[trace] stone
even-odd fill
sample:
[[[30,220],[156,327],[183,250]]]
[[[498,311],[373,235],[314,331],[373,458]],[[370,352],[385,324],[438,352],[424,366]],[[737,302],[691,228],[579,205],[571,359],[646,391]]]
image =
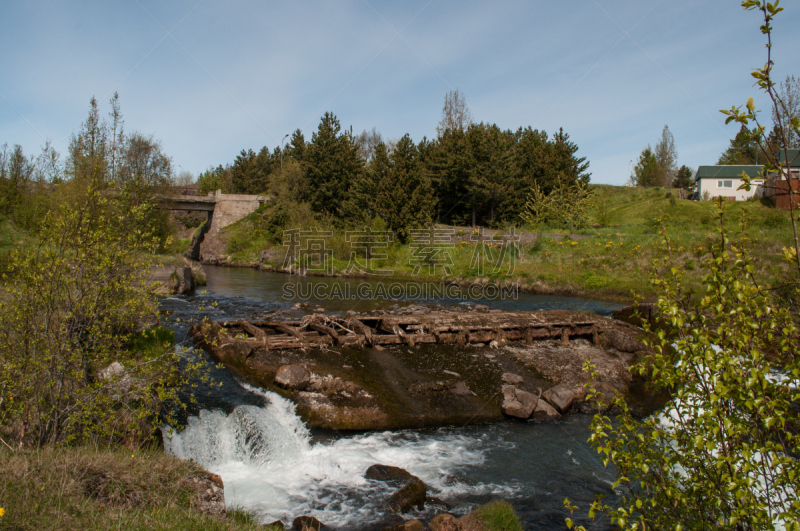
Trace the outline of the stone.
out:
[[[522,404],[526,408],[530,408],[532,412],[535,408],[538,402],[538,397],[531,393],[518,389],[515,392],[515,396],[516,400]]]
[[[561,415],[548,403],[544,400],[539,400],[533,412],[533,418],[536,420],[541,420],[546,421],[557,420],[561,418]]]
[[[489,348],[494,349],[496,349],[500,347],[500,343],[498,341],[494,340],[492,340],[489,344]]]
[[[428,529],[431,531],[459,531],[463,528],[458,519],[449,514],[443,513],[436,515],[429,523]]]
[[[196,508],[200,513],[211,515],[218,517],[224,517],[226,514],[224,495],[224,490],[221,478],[214,474],[206,473],[202,473],[192,478],[192,482],[189,484],[197,494],[197,503]]]
[[[644,321],[654,323],[658,317],[657,306],[652,303],[640,303],[637,305],[632,305],[617,309],[612,314],[612,318],[618,320],[640,327]]]
[[[605,344],[621,352],[634,353],[647,350],[646,345],[637,338],[636,334],[618,329],[613,329],[607,331],[602,334],[602,338]]]
[[[184,294],[191,292],[194,287],[193,276],[191,267],[187,266],[183,266],[181,267],[175,267],[167,281],[167,287],[171,293]]]
[[[505,399],[514,399],[515,395],[516,387],[512,385],[503,385],[502,387],[502,391]]]
[[[209,472],[208,475],[209,480],[217,487],[220,489],[224,489],[224,484],[222,479],[219,475]]]
[[[504,373],[502,376],[503,383],[511,385],[521,385],[524,381],[523,377],[519,375],[511,373]]]
[[[300,391],[304,390],[309,385],[311,378],[311,373],[303,365],[296,364],[281,366],[278,370],[274,380],[277,385],[288,389],[292,389]]]
[[[503,386],[504,400],[502,406],[502,413],[507,416],[524,420],[530,418],[538,402],[538,398],[534,395],[525,391],[520,390],[510,385]]]
[[[566,413],[577,397],[573,391],[563,385],[558,385],[544,392],[542,396],[546,401],[552,405],[561,413]]]
[[[425,526],[420,520],[416,519],[410,520],[395,524],[382,528],[382,531],[425,531]]]
[[[100,377],[105,380],[108,380],[117,377],[124,378],[126,374],[126,371],[123,365],[118,362],[114,361],[107,367],[100,372]]]
[[[309,516],[300,516],[295,518],[292,525],[292,531],[319,531],[324,525],[317,519],[313,517]]]
[[[458,381],[452,391],[453,394],[458,396],[475,395],[469,388],[465,381]]]
[[[386,482],[400,482],[405,483],[418,478],[404,469],[399,467],[380,464],[376,464],[369,467],[365,473],[364,477],[368,479]]]
[[[408,511],[415,507],[420,510],[424,509],[424,505],[427,492],[427,486],[422,480],[415,478],[392,494],[387,503],[390,511],[397,513],[403,513]]]

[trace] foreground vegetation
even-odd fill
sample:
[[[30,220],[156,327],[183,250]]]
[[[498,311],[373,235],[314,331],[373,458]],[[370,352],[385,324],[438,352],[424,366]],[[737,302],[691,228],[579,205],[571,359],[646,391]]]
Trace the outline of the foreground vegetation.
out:
[[[0,518],[0,529],[31,530],[65,530],[75,531],[116,529],[139,530],[198,530],[229,531],[266,530],[271,528],[258,525],[254,518],[241,511],[229,510],[227,520],[205,515],[198,510],[199,495],[193,480],[208,475],[195,464],[168,456],[160,449],[130,451],[122,448],[97,449],[91,446],[12,450],[0,447],[0,506],[5,512]]]
[[[414,246],[395,243],[385,250],[386,259],[375,259],[376,268],[392,270],[396,278],[434,280],[516,282],[532,291],[581,295],[625,302],[631,302],[636,294],[653,301],[659,291],[648,281],[651,264],[669,252],[675,263],[686,263],[686,288],[695,292],[703,291],[702,276],[697,267],[709,253],[719,224],[714,203],[677,199],[672,191],[656,188],[640,188],[594,185],[590,187],[593,201],[587,215],[592,227],[576,230],[560,225],[544,225],[534,234],[524,234],[511,271],[507,254],[503,266],[495,271],[493,267],[480,268],[472,261],[477,253],[498,258],[503,245],[502,232],[497,232],[494,240],[479,248],[481,236],[470,228],[451,227],[455,247],[447,251],[452,259],[451,274],[446,274],[440,266],[431,271],[424,267],[414,276]],[[325,223],[325,218],[299,215],[285,225],[274,225],[272,216],[275,205],[266,206],[223,231],[230,263],[245,265],[259,264],[264,255],[264,264],[277,268],[285,267],[287,248],[283,244],[283,229],[315,226],[332,232],[326,241],[332,253],[332,272],[343,275],[348,269],[352,247],[343,231]],[[787,215],[760,201],[725,203],[724,227],[737,231],[744,216],[751,237],[750,246],[758,273],[771,278],[781,277],[786,270],[782,249],[792,244],[791,223]],[[659,245],[661,225],[665,226],[674,244],[668,252]],[[375,224],[371,229],[383,231],[383,225]]]

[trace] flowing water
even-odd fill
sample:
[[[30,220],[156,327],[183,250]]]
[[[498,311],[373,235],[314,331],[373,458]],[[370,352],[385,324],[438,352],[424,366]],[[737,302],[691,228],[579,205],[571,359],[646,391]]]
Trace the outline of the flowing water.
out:
[[[559,422],[547,424],[510,421],[487,425],[355,434],[309,431],[297,416],[292,403],[278,395],[235,380],[223,369],[211,368],[213,378],[222,386],[200,389],[198,406],[186,420],[186,429],[169,437],[165,444],[167,451],[184,459],[192,459],[223,478],[227,506],[245,508],[257,514],[264,524],[279,519],[288,524],[297,516],[309,514],[336,529],[379,529],[390,521],[381,505],[393,490],[382,483],[364,479],[363,474],[370,465],[378,463],[402,467],[426,482],[430,494],[445,504],[403,516],[426,518],[445,510],[458,515],[498,497],[510,501],[522,518],[525,529],[564,529],[563,498],[568,497],[585,510],[598,493],[612,500],[617,496],[611,488],[613,474],[603,466],[587,442],[590,416],[572,415]],[[161,307],[169,313],[169,321],[179,335],[187,333],[189,320],[208,316],[213,319],[257,318],[277,311],[288,317],[300,316],[303,311],[292,307],[296,300],[283,300],[285,282],[317,283],[356,282],[351,280],[290,277],[247,269],[206,267],[208,286],[194,295],[163,298]],[[619,305],[599,301],[520,294],[516,300],[466,301],[460,298],[415,302],[446,306],[478,303],[501,309],[584,309],[607,315]],[[354,308],[359,311],[403,304],[403,300],[347,301],[313,299],[309,301],[336,313]],[[590,529],[607,528],[590,522],[582,522]],[[186,356],[207,356],[190,348]]]

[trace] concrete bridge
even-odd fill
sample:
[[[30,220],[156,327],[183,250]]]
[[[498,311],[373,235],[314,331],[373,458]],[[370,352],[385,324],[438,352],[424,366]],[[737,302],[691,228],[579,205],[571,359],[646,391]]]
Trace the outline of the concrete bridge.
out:
[[[207,213],[207,221],[192,241],[190,254],[192,259],[199,259],[199,251],[200,245],[206,233],[216,234],[223,228],[232,224],[258,209],[260,205],[270,200],[270,196],[234,194],[223,194],[220,189],[214,193],[210,193],[206,196],[162,196],[158,198],[162,208],[172,210],[195,211],[203,211]]]
[[[196,211],[204,211],[208,213],[209,226],[208,231],[217,232],[228,225],[232,224],[258,209],[260,205],[270,200],[270,196],[233,194],[224,194],[218,189],[214,194],[210,193],[206,196],[160,196],[161,208],[173,210]]]

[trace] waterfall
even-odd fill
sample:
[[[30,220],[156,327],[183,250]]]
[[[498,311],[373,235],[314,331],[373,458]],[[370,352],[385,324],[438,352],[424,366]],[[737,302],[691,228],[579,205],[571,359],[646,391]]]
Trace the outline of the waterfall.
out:
[[[487,446],[496,448],[503,445],[487,436],[468,436],[449,430],[387,432],[363,434],[312,443],[309,432],[295,412],[294,404],[279,395],[242,384],[248,390],[265,398],[265,406],[239,405],[229,415],[219,411],[202,410],[200,414],[189,418],[185,429],[166,438],[166,452],[183,459],[190,459],[224,479],[226,506],[244,508],[258,515],[262,522],[268,523],[278,519],[288,522],[302,514],[310,514],[333,527],[350,528],[377,520],[384,512],[382,504],[392,491],[388,485],[364,479],[363,474],[368,467],[377,463],[399,466],[418,476],[426,482],[432,495],[454,498],[465,495],[509,496],[519,489],[515,486],[465,482],[459,474],[463,468],[482,465]]]

